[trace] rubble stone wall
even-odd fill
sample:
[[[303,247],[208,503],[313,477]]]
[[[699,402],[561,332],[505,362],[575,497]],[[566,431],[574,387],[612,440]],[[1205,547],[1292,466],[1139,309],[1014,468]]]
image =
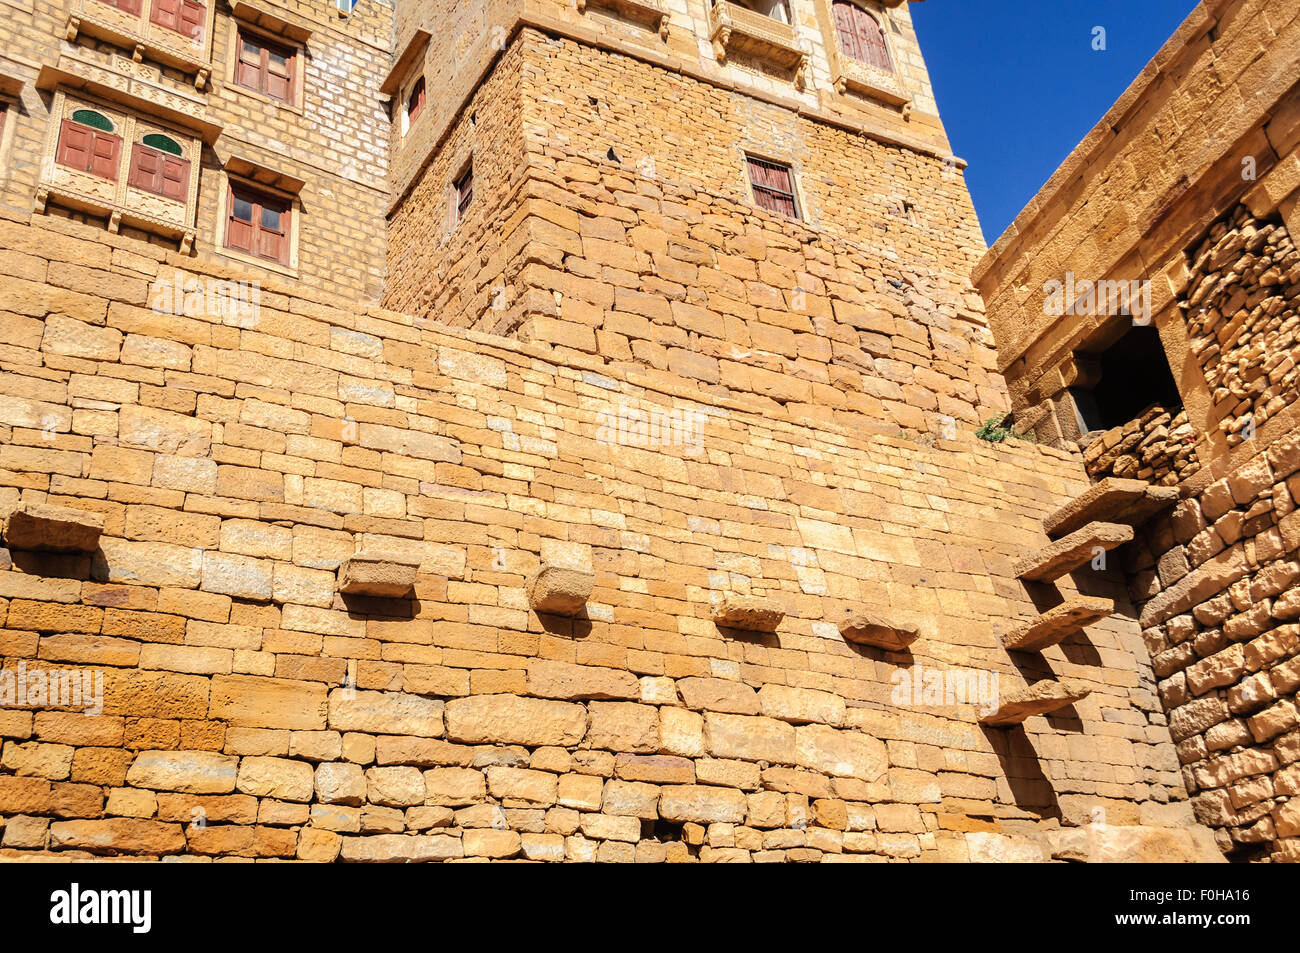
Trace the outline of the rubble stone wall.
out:
[[[256,315],[170,314],[150,305],[152,282],[196,263],[76,223],[1,217],[0,511],[44,503],[98,513],[105,529],[93,557],[0,549],[0,673],[91,672],[103,675],[103,711],[93,716],[46,703],[0,707],[0,851],[8,857],[113,855],[381,860],[525,857],[546,860],[905,860],[1091,857],[1079,826],[1104,818],[1124,857],[1204,858],[1140,633],[1118,577],[1083,572],[1060,586],[1118,598],[1121,610],[1080,637],[1014,663],[998,643],[1003,629],[1037,614],[1011,566],[1044,542],[1040,519],[1088,483],[1076,456],[1028,444],[906,438],[811,422],[745,394],[719,392],[686,375],[625,376],[588,355],[446,328],[267,281]],[[978,709],[953,696],[897,695],[947,672],[996,671],[1002,694],[1051,674],[1082,680],[1093,692],[1073,708],[1008,731],[978,728]],[[337,593],[337,566],[360,548],[395,550],[419,561],[413,600],[369,600]],[[584,619],[541,617],[529,610],[524,579],[542,560],[589,567],[596,578]],[[846,644],[833,621],[845,606],[881,606],[913,615],[922,635],[904,654]],[[736,635],[709,622],[709,602],[724,593],[760,595],[787,609],[775,634]],[[700,441],[649,440],[646,419],[669,410],[698,416]],[[100,262],[96,287],[73,286],[84,262]]]
[[[1141,608],[1141,622],[1188,786],[1199,820],[1231,838],[1221,846],[1243,858],[1300,861],[1300,725],[1296,711],[1296,693],[1300,683],[1300,568],[1300,432],[1294,432],[1176,506],[1171,516],[1150,523],[1130,554],[1134,596]]]
[[[1083,449],[1084,466],[1095,481],[1109,476],[1143,480],[1165,486],[1175,486],[1201,469],[1196,453],[1198,441],[1195,430],[1189,423],[1186,410],[1180,407],[1169,410],[1160,406],[1153,406],[1137,418],[1094,437]]]

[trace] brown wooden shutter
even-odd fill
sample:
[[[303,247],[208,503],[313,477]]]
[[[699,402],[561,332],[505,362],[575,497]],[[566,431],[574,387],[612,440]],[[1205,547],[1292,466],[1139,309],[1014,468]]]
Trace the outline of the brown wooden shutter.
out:
[[[128,186],[157,194],[161,194],[161,161],[159,152],[139,144],[134,144],[132,151],[132,157],[128,177]]]
[[[89,128],[65,119],[61,124],[60,135],[56,153],[56,163],[81,171],[88,171],[90,167],[90,158],[93,133]]]
[[[152,4],[150,16],[150,22],[176,32],[180,32],[180,14],[181,0],[152,0]]]
[[[856,4],[845,0],[835,0],[833,10],[837,34],[844,54],[858,61],[892,72],[893,68],[881,23],[876,17]]]
[[[833,7],[834,20],[841,47],[845,55],[858,60],[863,60],[863,54],[859,42],[854,20],[854,13],[857,9],[855,5],[844,0],[836,0]]]
[[[414,86],[408,101],[408,116],[409,120],[414,121],[422,110],[425,104],[425,93],[426,89],[425,80],[422,76]]]
[[[798,211],[794,195],[792,174],[789,167],[748,156],[748,167],[755,204],[764,209],[792,218],[798,218]]]
[[[229,205],[226,246],[232,249],[253,253],[255,248],[255,234],[252,219],[257,218],[258,212],[255,203],[250,214],[250,220],[246,221],[236,216],[236,190],[231,189],[228,200]],[[240,194],[239,198],[247,200],[247,196]]]
[[[118,178],[121,140],[119,137],[97,132],[93,137],[91,163],[88,171],[95,175],[114,180]]]
[[[163,156],[161,172],[161,188],[160,193],[165,197],[178,202],[186,202],[188,198],[190,171],[190,163],[186,160],[173,157]]]
[[[179,32],[184,36],[197,41],[203,38],[206,25],[206,5],[190,0],[183,0],[180,10]]]

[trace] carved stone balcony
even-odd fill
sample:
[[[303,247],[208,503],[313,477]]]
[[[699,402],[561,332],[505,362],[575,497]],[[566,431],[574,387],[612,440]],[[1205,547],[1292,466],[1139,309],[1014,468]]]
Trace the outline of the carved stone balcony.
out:
[[[206,2],[200,36],[190,37],[151,21],[149,0],[143,1],[137,14],[98,0],[70,0],[65,38],[71,42],[80,34],[91,36],[131,52],[137,62],[146,58],[193,75],[195,88],[202,90],[210,78],[215,2]]]
[[[793,69],[795,86],[803,87],[810,54],[801,47],[793,27],[727,0],[715,0],[710,12],[710,37],[719,63],[725,63],[731,53],[740,52],[776,66]]]
[[[612,10],[628,20],[647,24],[657,32],[663,40],[667,42],[669,31],[669,12],[665,9],[662,0],[575,0],[579,13],[585,13],[588,7],[595,7]]]
[[[894,72],[854,59],[835,48],[832,57],[833,81],[836,92],[842,94],[850,90],[896,106],[905,106],[911,102],[912,96],[903,89]]]

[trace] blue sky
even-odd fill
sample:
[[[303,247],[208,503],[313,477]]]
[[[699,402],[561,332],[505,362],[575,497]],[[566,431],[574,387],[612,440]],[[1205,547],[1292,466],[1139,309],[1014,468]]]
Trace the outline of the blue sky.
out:
[[[1078,143],[1099,120],[1195,6],[1195,0],[929,0],[909,5],[947,132],[956,155],[968,161],[967,180],[987,242],[991,245]],[[1105,50],[1093,50],[1094,27],[1105,28]]]

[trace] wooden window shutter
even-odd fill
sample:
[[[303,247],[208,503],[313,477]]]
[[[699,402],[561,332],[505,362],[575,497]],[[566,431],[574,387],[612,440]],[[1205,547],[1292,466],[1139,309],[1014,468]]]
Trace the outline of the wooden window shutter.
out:
[[[64,120],[61,125],[59,141],[56,151],[56,163],[111,180],[117,180],[121,139],[117,136],[96,130],[71,120]]]
[[[193,0],[183,0],[180,10],[179,32],[184,36],[197,41],[203,38],[206,25],[206,6]]]
[[[747,157],[749,173],[755,204],[764,209],[791,218],[799,218],[790,167],[752,157]]]
[[[86,127],[65,119],[61,126],[60,135],[56,155],[56,163],[81,171],[88,171],[90,166],[90,154],[93,132]]]
[[[417,81],[413,88],[408,101],[408,116],[409,120],[414,121],[422,110],[425,104],[426,87],[425,80],[422,76]]]
[[[836,0],[833,7],[834,20],[841,47],[845,55],[857,60],[863,60],[863,54],[860,47],[853,14],[856,9],[855,5],[844,0]]]
[[[232,185],[230,191],[226,247],[286,265],[290,263],[291,233],[291,208],[288,202]]]
[[[140,16],[142,5],[142,0],[101,0],[101,1],[122,11],[134,16]]]
[[[128,176],[128,186],[157,194],[161,193],[161,159],[159,153],[139,144],[133,145],[131,165]]]
[[[150,21],[155,24],[177,32],[180,32],[180,14],[181,0],[152,0],[152,4],[150,16]]]
[[[834,16],[837,34],[844,54],[856,60],[892,72],[893,68],[881,23],[875,16],[849,0],[834,0]]]
[[[160,195],[178,202],[186,202],[188,197],[190,174],[190,164],[187,160],[164,156],[162,160]]]

